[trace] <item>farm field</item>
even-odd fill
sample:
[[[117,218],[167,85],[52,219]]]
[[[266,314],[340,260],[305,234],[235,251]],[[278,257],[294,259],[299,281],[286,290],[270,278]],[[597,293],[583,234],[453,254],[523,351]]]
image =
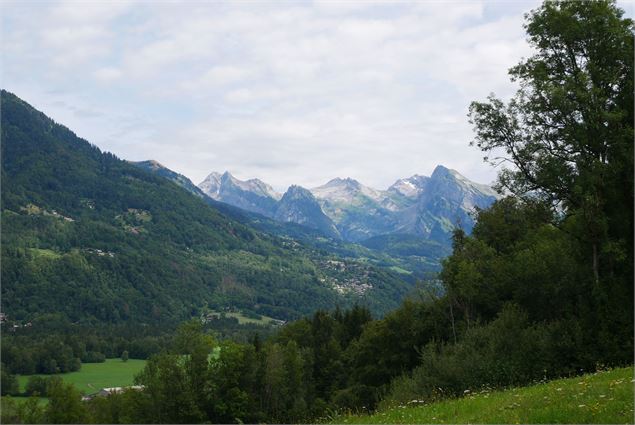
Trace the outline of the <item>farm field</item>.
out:
[[[634,392],[633,367],[628,367],[584,375],[579,377],[557,380],[528,387],[514,388],[502,391],[483,391],[471,393],[462,398],[417,406],[414,400],[408,405],[395,407],[369,415],[357,415],[339,416],[333,419],[333,423],[511,423],[634,423]]]
[[[66,382],[73,383],[77,389],[84,393],[88,394],[96,392],[105,387],[111,387],[132,385],[134,376],[142,370],[146,362],[145,360],[129,359],[126,363],[117,358],[115,359],[108,359],[103,363],[84,363],[79,371],[55,375],[36,375],[46,377],[55,376],[59,376]],[[20,390],[23,391],[30,376],[23,375],[18,377]]]

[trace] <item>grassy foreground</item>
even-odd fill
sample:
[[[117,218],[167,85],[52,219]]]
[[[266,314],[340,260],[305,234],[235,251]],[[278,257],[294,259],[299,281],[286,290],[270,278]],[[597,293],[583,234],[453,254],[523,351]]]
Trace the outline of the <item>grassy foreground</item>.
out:
[[[573,378],[557,380],[532,386],[499,391],[470,393],[463,398],[438,402],[425,405],[418,405],[415,399],[407,405],[393,408],[370,415],[359,415],[341,416],[334,419],[334,423],[503,423],[595,423],[599,424],[620,423],[634,423],[634,391],[633,368],[629,367],[595,373]]]
[[[66,382],[74,384],[77,389],[87,394],[94,393],[105,387],[112,387],[133,385],[134,376],[140,372],[145,365],[146,361],[142,360],[130,359],[125,363],[120,359],[108,359],[103,363],[84,363],[79,371],[55,375],[37,375],[42,377],[59,376]],[[27,382],[30,376],[18,376],[20,391],[24,391]]]

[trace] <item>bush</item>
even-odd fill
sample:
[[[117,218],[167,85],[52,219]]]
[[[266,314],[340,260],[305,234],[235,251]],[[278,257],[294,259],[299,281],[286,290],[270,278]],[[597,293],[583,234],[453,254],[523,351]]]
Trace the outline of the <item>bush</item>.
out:
[[[106,358],[106,357],[103,353],[94,351],[87,351],[85,355],[82,357],[81,361],[84,363],[101,363],[105,362]]]
[[[428,401],[461,395],[467,390],[474,390],[486,387],[501,387],[521,385],[540,380],[568,375],[576,370],[571,367],[588,370],[594,365],[585,353],[584,345],[575,321],[566,320],[537,324],[530,324],[526,313],[515,305],[506,305],[497,318],[489,324],[470,328],[456,344],[429,343],[421,350],[421,364],[408,375],[403,375],[392,381],[389,394],[381,404],[385,406],[406,402],[415,399]]]
[[[14,395],[18,394],[19,390],[18,381],[15,375],[13,375],[7,372],[6,368],[3,363],[0,373],[1,375],[0,382],[1,396],[10,395]]]
[[[28,380],[24,392],[26,396],[38,395],[42,397],[47,397],[47,389],[49,382],[49,378],[37,376],[31,376]]]
[[[28,396],[32,396],[47,397],[49,393],[49,389],[52,385],[56,385],[63,380],[58,376],[45,377],[35,376],[31,376],[28,380],[24,391],[24,395]]]

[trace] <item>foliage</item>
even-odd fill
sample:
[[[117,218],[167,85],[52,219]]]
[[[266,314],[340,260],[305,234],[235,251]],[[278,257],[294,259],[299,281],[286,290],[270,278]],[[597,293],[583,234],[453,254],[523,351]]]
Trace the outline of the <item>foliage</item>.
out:
[[[45,423],[45,414],[44,407],[39,402],[39,398],[35,396],[28,398],[25,402],[20,402],[10,397],[2,397],[0,404],[0,421],[3,423],[11,423],[15,424],[22,423],[30,424],[39,423]]]
[[[536,49],[536,53],[510,70],[510,74],[522,87],[508,105],[491,95],[487,103],[473,102],[470,108],[470,115],[476,131],[475,145],[488,154],[503,151],[504,155],[493,160],[511,164],[512,168],[504,169],[499,176],[500,186],[519,196],[539,197],[559,207],[578,236],[587,244],[585,251],[598,291],[607,292],[612,285],[607,278],[613,274],[625,272],[632,277],[633,269],[624,258],[633,258],[632,242],[633,190],[633,30],[633,20],[623,18],[623,13],[612,0],[583,2],[555,1],[546,3],[529,14],[526,26],[530,44]]]
[[[48,392],[48,387],[50,383],[52,378],[45,377],[41,376],[34,375],[28,377],[28,380],[24,388],[24,395],[29,396],[33,396],[46,397]],[[59,379],[58,376],[54,378]]]
[[[17,378],[15,375],[9,373],[4,363],[0,363],[0,388],[2,396],[9,395],[16,395],[19,391],[19,386]]]
[[[65,383],[60,380],[51,380],[48,389],[49,402],[45,411],[45,416],[48,423],[58,423],[62,424],[81,423],[87,423],[88,415],[85,405],[82,404],[81,395],[77,389],[71,384]]]

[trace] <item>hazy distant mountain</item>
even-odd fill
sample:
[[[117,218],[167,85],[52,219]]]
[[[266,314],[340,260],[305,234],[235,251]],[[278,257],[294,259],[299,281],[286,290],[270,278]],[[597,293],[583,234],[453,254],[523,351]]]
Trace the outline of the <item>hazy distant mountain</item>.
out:
[[[471,213],[475,207],[486,208],[497,198],[497,194],[488,186],[472,182],[458,172],[439,165],[430,177],[417,175],[398,180],[386,190],[379,190],[366,186],[351,178],[336,178],[321,186],[308,190],[293,186],[287,196],[283,198],[268,185],[257,179],[241,181],[228,174],[211,173],[198,187],[205,193],[216,200],[284,222],[293,222],[321,231],[325,236],[342,238],[347,241],[359,242],[382,235],[415,235],[447,245],[453,228],[459,226],[470,232],[474,222]]]
[[[415,199],[425,190],[427,183],[430,178],[426,176],[416,175],[410,176],[412,177],[397,180],[393,185],[388,188],[388,191],[404,196],[408,198]]]
[[[485,208],[492,204],[498,197],[497,193],[489,186],[472,182],[456,171],[442,166],[437,166],[430,177],[426,182],[424,190],[419,195],[417,202],[401,213],[398,233],[418,234],[430,239],[441,241],[448,237],[453,228],[458,226],[470,233],[475,221],[471,214],[476,207]]]
[[[348,178],[344,179],[336,178],[322,186],[311,189],[311,191],[319,201],[324,212],[336,225],[340,233],[344,239],[357,242],[373,236],[392,232],[396,223],[396,213],[400,208],[400,199],[394,199],[388,193],[365,186],[353,179]]]
[[[320,231],[325,235],[332,238],[340,239],[341,237],[334,223],[323,212],[318,202],[310,191],[299,186],[293,185],[287,191],[279,202],[274,218],[279,221],[297,223]]]
[[[278,205],[277,214],[278,218],[269,218],[214,199],[206,195],[187,178],[162,166],[155,161],[133,162],[136,166],[166,178],[186,189],[195,188],[194,194],[203,197],[203,201],[234,220],[263,232],[286,239],[293,239],[317,250],[348,258],[360,259],[390,269],[395,268],[406,271],[401,277],[412,283],[434,271],[439,270],[439,261],[451,252],[450,248],[433,241],[428,241],[416,235],[402,235],[396,234],[382,235],[363,241],[363,246],[343,240],[334,224],[322,211],[317,201],[307,189],[291,186]],[[216,173],[219,184],[221,174]],[[313,201],[301,202],[312,199]]]
[[[277,208],[277,202],[281,199],[281,195],[277,192],[269,185],[258,179],[251,179],[246,181],[242,181],[236,178],[227,171],[221,175],[217,172],[213,172],[202,182],[198,186],[203,192],[213,199],[253,212],[259,213],[268,217],[273,217]]]

